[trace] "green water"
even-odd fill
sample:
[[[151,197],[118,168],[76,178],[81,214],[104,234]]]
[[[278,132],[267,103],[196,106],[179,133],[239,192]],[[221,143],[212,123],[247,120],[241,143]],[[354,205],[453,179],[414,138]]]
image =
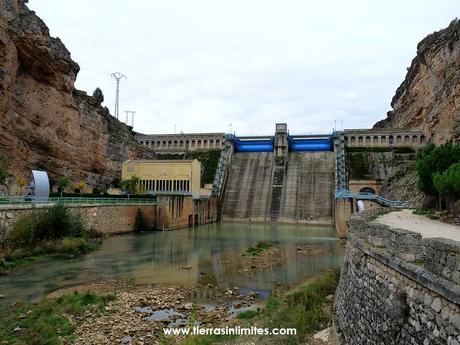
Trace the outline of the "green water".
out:
[[[258,291],[262,296],[268,294],[276,286],[292,286],[303,282],[309,278],[341,264],[344,250],[333,236],[333,228],[277,224],[219,223],[187,229],[164,232],[146,232],[142,234],[128,234],[105,239],[99,250],[88,255],[66,260],[51,259],[43,262],[37,262],[17,269],[7,276],[0,277],[0,294],[7,296],[0,300],[0,307],[19,300],[35,301],[55,289],[110,278],[123,280],[136,284],[148,284],[152,283],[191,286],[197,283],[209,283],[222,288],[239,287],[241,292]],[[247,273],[241,271],[250,259],[243,257],[242,253],[250,246],[262,240],[272,241],[281,251],[281,263],[262,270],[254,269]],[[296,253],[298,247],[306,245],[322,248],[321,254],[310,256]]]

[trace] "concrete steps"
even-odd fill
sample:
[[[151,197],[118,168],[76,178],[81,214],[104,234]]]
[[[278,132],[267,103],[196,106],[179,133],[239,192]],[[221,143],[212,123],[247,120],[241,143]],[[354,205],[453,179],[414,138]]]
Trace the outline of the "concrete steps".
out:
[[[273,175],[272,196],[271,200],[270,215],[270,221],[274,221],[278,220],[280,212],[282,194],[284,181],[285,169],[285,165],[283,164],[279,165],[275,164]]]

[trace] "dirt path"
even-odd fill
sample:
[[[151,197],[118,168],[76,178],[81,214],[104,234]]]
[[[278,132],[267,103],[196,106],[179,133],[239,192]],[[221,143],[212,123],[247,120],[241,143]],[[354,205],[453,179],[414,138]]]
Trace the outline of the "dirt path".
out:
[[[375,221],[392,227],[404,229],[420,233],[423,238],[440,237],[460,241],[460,226],[448,224],[436,220],[432,220],[422,215],[416,215],[412,214],[412,210],[406,210],[408,209],[397,212],[392,212],[379,217]]]

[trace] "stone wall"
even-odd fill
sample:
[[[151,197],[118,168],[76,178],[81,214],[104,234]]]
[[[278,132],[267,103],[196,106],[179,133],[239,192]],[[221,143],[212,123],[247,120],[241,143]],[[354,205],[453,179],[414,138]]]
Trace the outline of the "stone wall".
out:
[[[456,345],[460,344],[460,242],[438,238],[422,239],[420,234],[375,223],[371,220],[383,210],[361,211],[350,218],[349,238],[334,308],[334,320],[340,344],[441,344]]]
[[[141,210],[146,227],[151,229],[155,228],[156,218],[156,204],[150,205],[72,205],[68,207],[72,213],[78,213],[82,215],[88,227],[109,235],[135,231],[135,220],[138,210]],[[36,205],[34,206],[28,205],[26,206],[3,206],[0,210],[0,242],[5,240],[14,223],[23,216],[35,212],[42,212],[51,205]]]

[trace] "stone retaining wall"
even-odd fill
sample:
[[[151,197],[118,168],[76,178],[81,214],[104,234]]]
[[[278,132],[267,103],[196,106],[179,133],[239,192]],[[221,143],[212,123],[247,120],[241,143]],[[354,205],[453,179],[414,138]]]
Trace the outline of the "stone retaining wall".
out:
[[[138,210],[142,212],[146,228],[161,230],[170,230],[217,222],[217,200],[214,198],[208,198],[194,199],[189,195],[162,195],[157,197],[157,204],[143,205],[67,205],[71,212],[82,214],[88,227],[109,235],[130,232],[135,230],[135,221]],[[25,215],[34,212],[41,212],[47,208],[51,207],[51,204],[39,205],[7,206],[0,207],[0,243],[5,240],[14,223],[20,218]]]
[[[350,220],[349,238],[334,308],[334,320],[340,344],[437,344],[460,345],[460,242],[439,238],[422,239],[420,234],[406,230],[392,228],[371,221],[375,216],[383,211],[380,209],[361,212],[353,215]]]
[[[135,224],[135,220],[138,210],[141,210],[145,223],[148,228],[155,228],[156,216],[156,205],[67,205],[71,212],[82,214],[87,226],[91,228],[106,234],[116,234],[134,231]],[[6,238],[14,223],[20,218],[33,212],[42,212],[52,205],[25,205],[23,206],[3,206],[0,209],[0,242],[3,242]]]

